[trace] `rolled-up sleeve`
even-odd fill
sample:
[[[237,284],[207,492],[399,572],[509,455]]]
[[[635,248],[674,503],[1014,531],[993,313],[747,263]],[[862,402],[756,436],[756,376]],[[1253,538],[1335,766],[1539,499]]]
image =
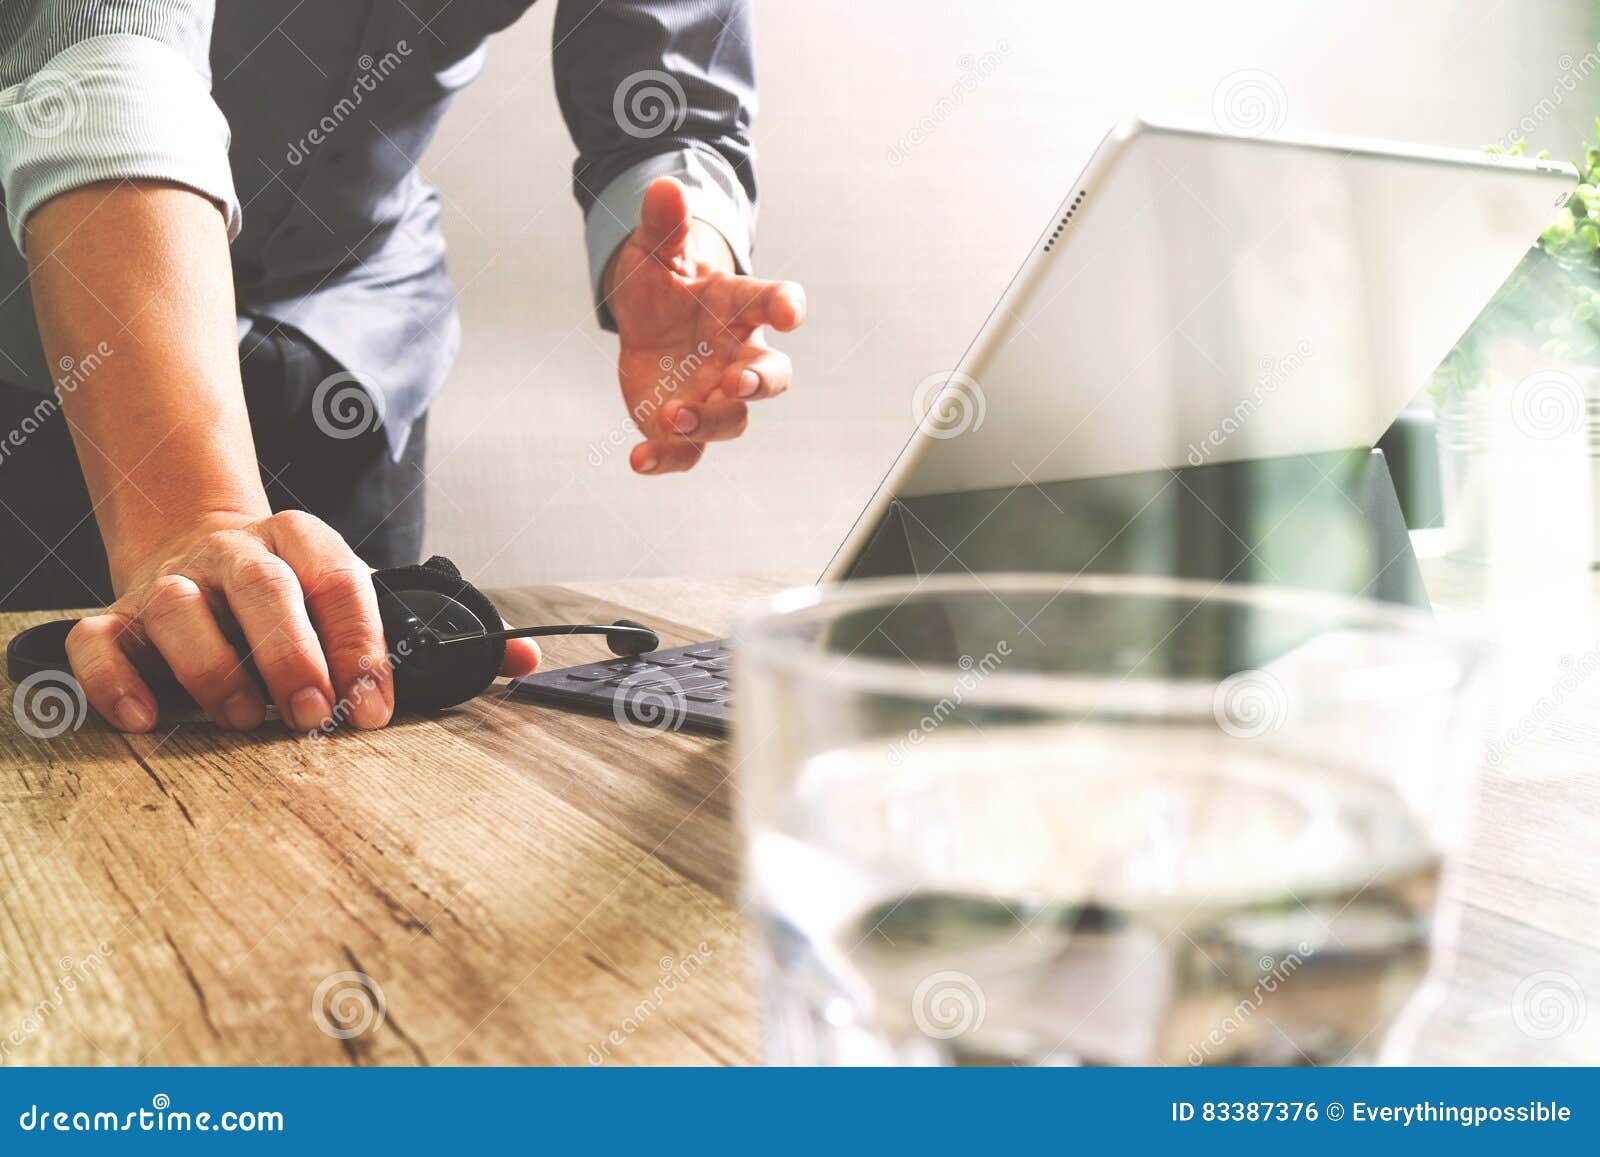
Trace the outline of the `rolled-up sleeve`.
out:
[[[579,154],[574,169],[574,192],[585,216],[591,283],[601,325],[615,327],[603,299],[602,280],[611,255],[639,223],[644,191],[658,177],[673,176],[687,187],[691,213],[714,226],[728,242],[740,273],[749,270],[757,192],[751,134],[756,106],[750,3],[746,0],[561,0],[555,23],[554,66],[558,100]]]
[[[228,161],[229,128],[210,94],[209,48],[215,0],[5,0],[0,19],[0,174],[11,237],[20,250],[25,246],[25,222],[32,212],[54,197],[87,184],[126,179],[164,180],[189,187],[215,201],[225,216],[230,238],[236,236],[243,220]]]

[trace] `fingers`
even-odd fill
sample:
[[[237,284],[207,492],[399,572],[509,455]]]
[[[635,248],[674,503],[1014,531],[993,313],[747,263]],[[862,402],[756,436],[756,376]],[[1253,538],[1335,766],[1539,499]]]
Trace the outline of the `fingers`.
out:
[[[736,439],[746,432],[749,422],[747,402],[777,396],[788,389],[793,365],[784,353],[751,343],[723,370],[720,382],[703,400],[670,400],[660,410],[661,437],[635,449],[632,461],[637,473],[666,473],[692,468],[701,456],[703,444]]]
[[[506,654],[501,666],[500,675],[504,677],[515,678],[534,673],[542,661],[542,654],[536,640],[528,639],[512,639],[507,642]]]
[[[749,420],[748,402],[776,396],[787,390],[792,376],[792,363],[786,354],[751,341],[725,367],[718,384],[701,400],[670,400],[659,409],[659,430],[654,438],[634,448],[629,459],[635,472],[643,474],[678,473],[693,468],[703,455],[705,444],[739,438],[747,431]]]
[[[696,442],[709,442],[730,440],[741,436],[748,427],[748,408],[744,401],[726,398],[720,390],[715,390],[706,400],[699,402],[670,402],[662,409],[662,420],[667,429]]]
[[[647,188],[641,208],[641,226],[644,244],[656,260],[669,264],[683,256],[690,232],[690,216],[686,190],[677,180],[664,177],[656,180]]]
[[[302,591],[309,618],[316,631],[338,699],[331,712],[335,723],[348,720],[361,729],[376,729],[388,724],[394,710],[393,675],[370,569],[353,553],[342,537],[327,524],[304,511],[285,511],[268,520],[272,548],[291,567]]]
[[[644,442],[634,447],[630,454],[630,465],[638,474],[665,474],[686,471],[698,463],[704,452],[703,445],[681,437],[668,437]]]
[[[723,371],[718,387],[726,397],[750,401],[774,397],[785,392],[790,385],[793,370],[790,358],[781,351],[751,345]]]
[[[781,332],[792,331],[803,323],[807,310],[807,301],[803,288],[797,283],[789,281],[766,281],[749,277],[733,277],[723,281],[725,298],[718,312],[731,328],[753,330],[767,325]]]
[[[129,625],[121,612],[112,611],[81,619],[66,637],[66,652],[73,671],[89,702],[109,723],[123,731],[141,733],[153,729],[158,717],[156,699],[123,648],[123,636]]]
[[[260,540],[246,533],[220,534],[213,553],[221,555],[214,567],[228,606],[247,639],[250,655],[286,726],[303,733],[319,729],[333,720],[333,690],[322,648],[309,617],[300,583],[288,562],[267,550]]]
[[[88,700],[114,725],[129,731],[148,731],[157,721],[158,703],[137,665],[147,651],[160,657],[178,682],[218,726],[250,730],[263,723],[269,698],[290,730],[310,732],[349,722],[366,729],[387,724],[394,707],[392,662],[387,652],[370,571],[332,528],[306,512],[292,511],[179,541],[170,559],[105,613],[81,621],[68,636],[68,657]],[[537,648],[518,648],[511,661],[530,670],[537,664]]]
[[[141,620],[148,639],[162,655],[180,684],[218,726],[246,731],[260,725],[265,717],[265,704],[251,674],[232,645],[228,642],[199,586],[189,578],[175,574],[162,577],[153,584],[142,606]]]
[[[630,455],[630,465],[639,474],[663,474],[687,471],[698,464],[708,443],[733,439],[743,435],[748,425],[748,408],[743,401],[725,399],[718,390],[706,400],[698,403],[671,403],[663,409],[663,424],[673,433],[636,445]]]

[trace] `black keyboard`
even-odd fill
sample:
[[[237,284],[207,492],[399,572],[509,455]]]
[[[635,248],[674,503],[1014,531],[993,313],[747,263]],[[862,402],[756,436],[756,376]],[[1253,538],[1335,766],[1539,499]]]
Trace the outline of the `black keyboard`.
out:
[[[719,736],[728,734],[731,718],[730,684],[731,657],[725,641],[714,641],[538,673],[514,680],[510,685],[515,696],[541,704],[593,714],[613,716],[620,725],[656,732],[684,730]]]

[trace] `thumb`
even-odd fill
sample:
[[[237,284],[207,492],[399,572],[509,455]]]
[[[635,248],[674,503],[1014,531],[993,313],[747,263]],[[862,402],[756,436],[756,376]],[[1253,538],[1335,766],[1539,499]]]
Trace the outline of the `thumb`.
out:
[[[507,642],[506,652],[499,674],[506,677],[515,678],[530,674],[537,670],[542,661],[542,654],[535,640],[531,639],[515,639]]]
[[[641,213],[641,230],[644,243],[655,259],[668,263],[684,255],[689,232],[690,217],[687,192],[682,184],[672,177],[661,177],[652,182],[645,192]]]

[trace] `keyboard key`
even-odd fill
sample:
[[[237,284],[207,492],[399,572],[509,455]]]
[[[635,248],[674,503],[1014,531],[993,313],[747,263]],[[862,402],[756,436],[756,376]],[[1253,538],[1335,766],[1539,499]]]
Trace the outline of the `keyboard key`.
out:
[[[683,653],[697,659],[712,659],[726,656],[726,651],[722,646],[715,644],[686,648]]]
[[[599,684],[601,686],[619,686],[633,688],[672,688],[678,682],[669,672],[621,672]]]
[[[637,672],[619,672],[597,685],[602,686],[616,686],[625,689],[664,689],[668,694],[692,688],[699,688],[714,682],[723,682],[719,677],[701,673],[692,669],[684,669],[681,674],[676,670],[669,669],[657,671]]]
[[[638,691],[670,695],[679,695],[692,690],[699,690],[716,686],[726,686],[725,682],[710,676],[692,676],[677,678],[670,676],[658,679],[640,679],[634,676],[623,676],[599,685],[616,687],[623,693]]]
[[[689,700],[697,702],[718,703],[725,702],[727,688],[705,688],[688,692],[684,697]]]

